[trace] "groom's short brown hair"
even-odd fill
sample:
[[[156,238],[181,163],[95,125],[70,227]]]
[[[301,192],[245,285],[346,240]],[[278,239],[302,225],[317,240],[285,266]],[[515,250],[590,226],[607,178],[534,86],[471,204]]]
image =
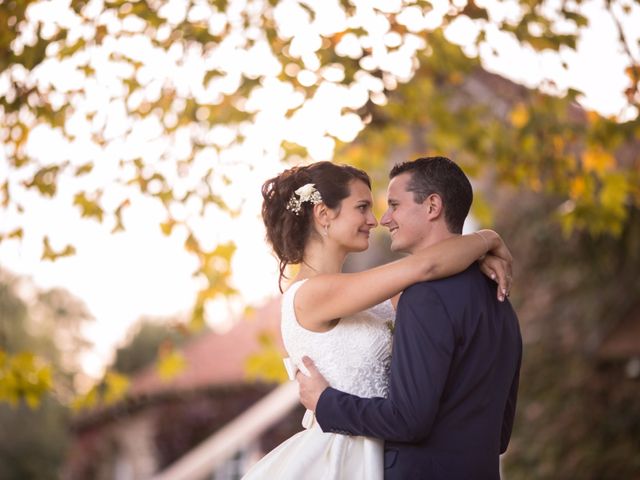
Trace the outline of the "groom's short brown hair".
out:
[[[423,203],[428,196],[435,193],[441,197],[444,208],[445,221],[450,232],[455,233],[462,233],[463,224],[469,212],[473,197],[472,187],[468,179],[460,167],[450,159],[440,156],[422,157],[415,160],[401,163],[394,166],[388,175],[391,179],[403,173],[409,173],[411,177],[407,190],[413,192],[414,202]]]

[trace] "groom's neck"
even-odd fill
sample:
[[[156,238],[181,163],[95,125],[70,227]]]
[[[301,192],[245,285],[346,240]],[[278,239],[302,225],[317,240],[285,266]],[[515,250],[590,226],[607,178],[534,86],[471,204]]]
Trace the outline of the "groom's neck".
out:
[[[431,246],[449,238],[457,236],[459,234],[452,233],[446,227],[442,228],[436,228],[431,230],[416,247],[412,249],[411,254],[423,249]]]

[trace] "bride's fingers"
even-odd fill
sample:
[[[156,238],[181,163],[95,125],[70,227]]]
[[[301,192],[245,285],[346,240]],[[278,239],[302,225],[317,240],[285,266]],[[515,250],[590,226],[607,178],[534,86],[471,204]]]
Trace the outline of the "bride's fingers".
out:
[[[499,294],[507,297],[512,287],[512,261],[499,258],[493,255],[487,255],[480,263],[482,271],[496,281],[499,285]]]
[[[506,284],[505,287],[506,288],[505,295],[509,296],[512,286],[512,282],[513,278],[512,273],[512,261],[502,261],[504,267]]]
[[[511,291],[513,282],[512,271],[512,266],[510,262],[503,262],[502,269],[504,273],[504,279],[501,283],[502,293],[504,297],[508,297]]]
[[[508,289],[509,282],[508,277],[502,273],[498,273],[498,288],[497,297],[499,301],[504,301],[509,294],[509,287]]]
[[[498,284],[497,299],[503,302],[508,295],[510,291],[511,285],[511,269],[509,263],[503,260],[499,259],[495,262],[493,267],[497,278],[495,279]]]
[[[496,274],[494,270],[485,262],[481,261],[479,265],[481,272],[488,277],[494,280],[496,279]]]

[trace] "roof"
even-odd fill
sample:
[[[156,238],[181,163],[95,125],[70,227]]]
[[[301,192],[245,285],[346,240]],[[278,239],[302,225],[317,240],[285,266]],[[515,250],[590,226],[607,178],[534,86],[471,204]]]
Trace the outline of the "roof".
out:
[[[171,380],[162,379],[158,374],[155,365],[148,366],[132,378],[129,396],[152,395],[168,391],[172,392],[214,387],[220,385],[230,385],[247,383],[246,361],[253,354],[257,353],[263,348],[259,341],[259,336],[264,333],[269,334],[286,357],[280,334],[280,299],[272,299],[256,310],[254,314],[239,321],[226,333],[209,332],[187,344],[181,352],[186,362],[186,368]]]
[[[124,398],[112,404],[101,404],[90,409],[78,412],[74,417],[73,428],[79,430],[96,425],[101,422],[142,409],[149,405],[177,398],[185,399],[204,391],[220,391],[226,394],[250,386],[271,389],[273,386],[247,379],[246,361],[253,354],[260,352],[263,348],[259,340],[261,334],[267,333],[274,341],[284,357],[286,356],[280,333],[280,298],[268,301],[253,314],[240,320],[226,333],[209,332],[186,344],[181,350],[186,363],[185,369],[175,377],[169,380],[161,379],[157,372],[155,364],[145,368],[131,378],[131,386]]]

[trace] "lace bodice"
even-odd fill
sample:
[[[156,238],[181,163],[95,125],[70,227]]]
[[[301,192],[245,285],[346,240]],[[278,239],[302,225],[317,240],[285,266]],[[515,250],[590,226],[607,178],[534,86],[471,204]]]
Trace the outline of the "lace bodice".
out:
[[[333,388],[363,397],[386,397],[390,370],[392,336],[390,331],[396,315],[390,300],[354,315],[342,318],[336,326],[327,332],[320,333],[307,330],[298,323],[294,309],[294,299],[296,292],[305,280],[293,284],[284,294],[282,300],[281,330],[285,347],[293,363],[302,370],[306,370],[300,359],[305,355],[309,356]]]

